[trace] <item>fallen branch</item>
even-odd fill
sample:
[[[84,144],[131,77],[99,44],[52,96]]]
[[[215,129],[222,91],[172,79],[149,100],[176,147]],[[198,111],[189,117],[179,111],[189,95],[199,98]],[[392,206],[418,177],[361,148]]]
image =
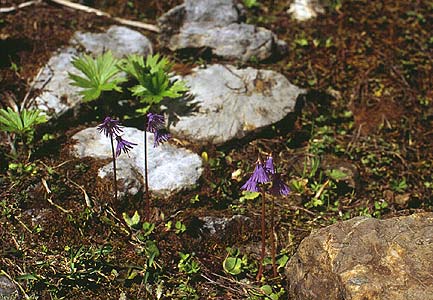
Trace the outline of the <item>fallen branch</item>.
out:
[[[25,7],[30,6],[37,3],[41,3],[43,1],[41,0],[34,0],[30,1],[24,2],[23,3],[16,5],[10,7],[0,8],[0,13],[8,13]]]
[[[48,0],[51,2],[71,8],[89,13],[93,13],[98,16],[102,16],[110,18],[123,25],[125,25],[139,28],[158,33],[160,32],[160,28],[155,25],[145,23],[137,21],[134,21],[116,17],[114,17],[107,13],[100,10],[83,5],[65,0]]]

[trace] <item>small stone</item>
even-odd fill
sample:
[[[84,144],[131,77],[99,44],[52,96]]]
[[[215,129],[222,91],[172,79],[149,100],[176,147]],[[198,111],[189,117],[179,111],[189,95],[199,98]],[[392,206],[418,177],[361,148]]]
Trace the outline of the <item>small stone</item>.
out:
[[[0,299],[11,300],[15,300],[19,299],[19,293],[14,283],[7,278],[6,276],[2,275],[0,275]]]
[[[292,15],[293,18],[299,21],[304,21],[317,17],[318,14],[321,14],[325,12],[325,11],[319,0],[295,0],[290,6],[290,7],[287,11],[287,13]]]

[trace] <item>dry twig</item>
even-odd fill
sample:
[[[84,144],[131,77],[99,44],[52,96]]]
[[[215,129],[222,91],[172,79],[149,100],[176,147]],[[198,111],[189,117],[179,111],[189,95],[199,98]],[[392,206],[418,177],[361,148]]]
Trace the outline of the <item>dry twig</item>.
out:
[[[34,4],[37,4],[42,2],[42,0],[34,0],[30,1],[24,2],[23,3],[9,7],[0,8],[0,13],[7,13],[12,12],[19,9],[30,6]]]

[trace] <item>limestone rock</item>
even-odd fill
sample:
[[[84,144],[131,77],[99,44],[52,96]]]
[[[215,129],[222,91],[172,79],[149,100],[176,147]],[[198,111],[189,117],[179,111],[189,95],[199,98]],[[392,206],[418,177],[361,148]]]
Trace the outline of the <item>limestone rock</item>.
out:
[[[75,33],[71,41],[73,44],[77,44],[84,47],[86,51],[91,53],[94,55],[99,55],[104,53],[105,51],[110,50],[116,58],[121,58],[130,54],[136,54],[145,56],[152,53],[152,45],[148,38],[143,35],[139,32],[128,28],[128,27],[112,25],[106,32],[101,33],[79,32]]]
[[[52,56],[39,75],[35,80],[34,88],[43,91],[40,95],[34,99],[32,106],[40,110],[46,114],[48,118],[56,118],[68,111],[72,109],[76,109],[82,98],[79,94],[80,88],[75,86],[70,85],[71,81],[68,75],[69,72],[76,74],[81,73],[73,67],[71,62],[73,58],[81,55],[75,47],[79,45],[92,55],[97,55],[109,50],[116,56],[120,58],[129,54],[133,54],[146,55],[152,52],[152,47],[150,41],[140,33],[125,27],[117,26],[111,26],[105,33],[87,33],[77,32],[71,40],[71,46],[60,49],[54,56]]]
[[[302,241],[296,253],[290,260],[286,268],[286,272],[289,283],[290,299],[318,299],[341,300],[345,299],[358,300],[376,299],[387,300],[419,300],[432,299],[433,291],[433,265],[431,261],[433,254],[433,213],[420,213],[414,215],[383,220],[363,217],[359,217],[332,225],[312,232],[310,236]]]
[[[240,22],[241,20],[241,15],[233,0],[186,0],[185,3],[172,9],[160,18],[158,22],[161,29],[160,42],[173,51],[191,48],[210,48],[215,55],[229,59],[240,59],[244,61],[254,58],[260,60],[264,60],[270,57],[273,51],[285,51],[284,42],[278,40],[272,32],[264,28],[258,27]]]
[[[148,169],[149,187],[151,191],[158,195],[167,196],[184,189],[190,188],[194,186],[201,175],[202,171],[202,162],[199,156],[185,149],[175,147],[167,143],[155,148],[153,146],[153,135],[149,134],[147,139],[148,147]],[[144,164],[144,152],[143,131],[133,128],[125,127],[123,130],[124,139],[137,144],[129,153],[129,156],[125,154],[121,154],[117,159],[117,178],[124,184],[119,184],[119,191],[131,194],[135,194],[139,191],[143,184]],[[72,137],[77,141],[73,148],[73,154],[78,157],[85,157],[87,156],[102,159],[111,158],[111,148],[109,139],[97,131],[96,126],[82,130]],[[107,176],[112,176],[112,162],[99,169],[99,176],[103,178]]]
[[[78,51],[70,47],[58,50],[60,51],[52,57],[50,59],[41,72],[39,77],[36,77],[35,88],[43,90],[42,94],[34,99],[33,106],[46,114],[48,118],[54,117],[55,118],[63,114],[70,109],[77,106],[81,100],[81,96],[77,93],[81,90],[77,87],[70,85],[70,80],[67,73],[75,70],[71,62],[74,57],[78,56]]]
[[[317,17],[318,14],[321,14],[325,12],[325,11],[322,5],[319,0],[295,0],[290,6],[290,7],[287,11],[287,13],[291,14],[293,18],[299,21],[304,21]]]
[[[194,68],[193,73],[182,78],[186,82],[194,96],[193,104],[197,107],[195,111],[187,115],[180,115],[178,120],[171,125],[170,131],[176,136],[196,142],[221,144],[231,140],[245,137],[249,133],[263,128],[281,120],[294,110],[296,99],[303,91],[289,82],[282,74],[268,70],[259,70],[251,68],[237,69],[235,67],[216,64],[204,69]]]

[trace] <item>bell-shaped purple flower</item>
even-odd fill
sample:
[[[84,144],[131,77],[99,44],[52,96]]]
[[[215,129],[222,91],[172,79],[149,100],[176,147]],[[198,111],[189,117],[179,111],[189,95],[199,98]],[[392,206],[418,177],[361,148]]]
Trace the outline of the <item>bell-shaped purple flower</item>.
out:
[[[280,195],[285,196],[289,194],[290,193],[290,189],[289,188],[281,179],[281,177],[279,173],[275,173],[273,176],[272,181],[272,185],[269,191],[272,195],[276,196]]]
[[[252,192],[259,192],[259,189],[256,182],[253,179],[252,181],[252,177],[250,177],[250,179],[240,188],[243,190],[249,191]]]
[[[269,156],[266,161],[265,164],[265,170],[270,174],[275,174],[275,169],[272,156]]]
[[[158,114],[150,113],[148,113],[147,116],[147,126],[146,131],[153,133],[154,133],[165,126],[165,121],[163,116]]]
[[[162,128],[163,129],[159,129],[154,132],[154,148],[155,148],[161,144],[169,140],[171,137],[170,133],[168,133],[166,129]]]
[[[260,161],[259,160],[256,164],[256,166],[254,171],[251,177],[252,180],[257,183],[265,183],[270,182],[269,176],[268,175],[262,162]]]
[[[103,122],[103,123],[98,126],[97,129],[100,133],[104,133],[106,137],[112,137],[119,134],[124,131],[121,128],[120,123],[118,120],[110,118],[111,117],[106,117]]]
[[[125,140],[120,136],[116,136],[117,145],[116,150],[116,157],[120,156],[120,155],[122,151],[127,154],[133,147],[134,146],[138,145],[136,144]]]

